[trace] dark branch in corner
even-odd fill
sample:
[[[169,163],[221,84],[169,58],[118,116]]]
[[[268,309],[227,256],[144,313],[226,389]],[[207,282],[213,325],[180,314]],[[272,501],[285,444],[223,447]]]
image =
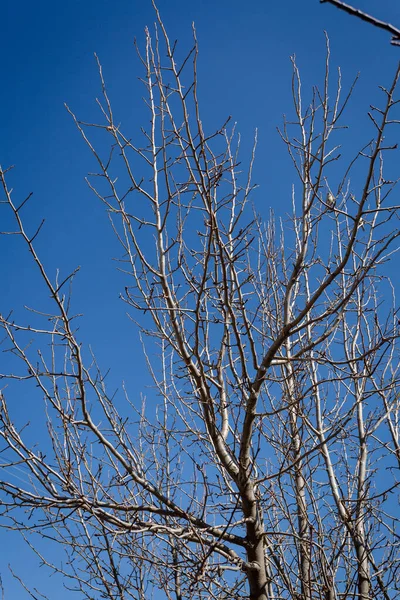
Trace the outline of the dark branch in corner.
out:
[[[320,3],[324,3],[327,2],[348,13],[352,15],[357,17],[362,20],[370,23],[376,27],[383,29],[391,33],[392,35],[391,44],[398,46],[400,46],[400,29],[395,27],[389,23],[384,22],[372,16],[367,14],[362,11],[351,6],[339,0],[320,0]]]

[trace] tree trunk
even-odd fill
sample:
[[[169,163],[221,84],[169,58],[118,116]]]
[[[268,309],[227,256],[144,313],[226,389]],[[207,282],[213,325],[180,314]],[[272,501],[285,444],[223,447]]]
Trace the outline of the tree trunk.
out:
[[[249,600],[268,600],[268,580],[264,549],[264,536],[263,525],[256,499],[254,482],[249,479],[241,491],[243,512],[246,522],[247,560],[246,570],[250,591]]]

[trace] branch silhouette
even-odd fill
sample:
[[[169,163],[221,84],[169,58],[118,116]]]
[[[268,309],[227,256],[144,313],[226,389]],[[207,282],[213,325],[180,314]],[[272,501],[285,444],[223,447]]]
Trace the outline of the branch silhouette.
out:
[[[380,20],[374,17],[339,0],[320,0],[320,3],[325,3],[327,2],[335,6],[339,9],[344,11],[362,20],[372,24],[374,26],[382,29],[392,34],[391,44],[393,45],[400,46],[400,29],[396,27],[389,23]]]

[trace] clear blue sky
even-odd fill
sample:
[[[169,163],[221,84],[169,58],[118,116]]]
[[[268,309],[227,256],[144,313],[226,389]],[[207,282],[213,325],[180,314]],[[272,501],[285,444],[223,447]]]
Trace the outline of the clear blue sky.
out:
[[[96,120],[95,97],[100,93],[93,53],[99,54],[117,118],[137,128],[141,125],[141,88],[136,78],[142,74],[133,47],[134,36],[142,42],[144,26],[153,24],[154,16],[149,0],[85,0],[53,1],[3,0],[0,19],[1,83],[0,165],[16,165],[10,183],[21,200],[33,190],[34,197],[24,216],[33,229],[44,216],[47,221],[37,244],[42,258],[53,274],[58,266],[65,275],[78,265],[83,267],[74,287],[75,309],[85,315],[81,325],[81,339],[91,344],[103,368],[112,367],[114,380],[130,379],[146,393],[143,363],[137,336],[124,317],[124,307],[118,303],[119,281],[112,259],[118,252],[103,209],[85,186],[84,177],[92,166],[90,157],[64,107],[64,101],[84,120]],[[255,199],[258,209],[290,210],[290,186],[294,177],[276,131],[283,114],[291,111],[290,83],[291,71],[289,56],[295,52],[302,73],[305,86],[321,82],[324,58],[324,29],[328,32],[331,42],[333,65],[341,65],[345,83],[349,84],[359,70],[362,74],[345,121],[353,125],[352,134],[359,146],[369,138],[364,136],[366,119],[362,116],[377,97],[377,85],[389,83],[400,56],[400,49],[389,45],[389,35],[315,0],[266,1],[262,0],[159,0],[159,8],[172,38],[179,38],[181,46],[190,45],[191,21],[195,21],[200,47],[200,95],[203,119],[209,129],[222,123],[230,114],[242,133],[244,154],[250,147],[255,128],[259,129],[259,145],[254,179],[260,186]],[[27,303],[34,306],[42,292],[23,247],[13,239],[0,237],[1,311]],[[35,563],[15,536],[0,531],[0,570],[6,590],[6,600],[29,597],[7,575],[7,565],[10,561],[20,575],[26,574],[29,581],[50,591],[50,597],[62,600],[70,596]],[[400,4],[394,0],[354,0],[354,5],[400,27]]]

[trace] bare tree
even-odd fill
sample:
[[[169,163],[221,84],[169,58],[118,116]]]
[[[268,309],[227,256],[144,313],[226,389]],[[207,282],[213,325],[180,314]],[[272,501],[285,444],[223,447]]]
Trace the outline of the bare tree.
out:
[[[153,38],[148,30],[142,60],[150,126],[139,139],[126,133],[114,117],[100,66],[102,123],[85,123],[70,112],[99,169],[87,182],[105,206],[122,250],[120,265],[127,281],[122,297],[141,332],[143,348],[154,383],[153,398],[139,406],[136,398],[119,398],[107,389],[105,377],[81,344],[66,287],[76,273],[53,280],[35,250],[35,236],[21,219],[26,200],[17,202],[6,183],[7,169],[1,172],[5,204],[16,222],[12,232],[24,242],[53,303],[53,311],[37,309],[30,322],[3,315],[4,349],[15,358],[14,371],[0,374],[5,381],[16,381],[37,403],[37,389],[43,400],[47,434],[36,446],[28,427],[16,427],[5,389],[1,397],[2,525],[20,531],[48,567],[63,576],[65,585],[85,598],[133,598],[304,599],[397,598],[400,588],[397,500],[400,462],[398,320],[393,286],[387,276],[387,263],[398,248],[398,208],[390,195],[395,184],[383,170],[383,155],[396,150],[389,137],[399,120],[395,94],[400,68],[382,95],[382,106],[372,108],[369,115],[374,136],[342,170],[336,136],[352,90],[343,95],[339,71],[334,95],[329,80],[329,46],[323,87],[314,89],[310,105],[303,106],[299,71],[293,60],[294,117],[279,132],[293,162],[296,181],[292,188],[291,217],[276,223],[272,215],[260,217],[251,210],[253,152],[246,170],[239,162],[239,139],[228,123],[210,135],[201,121],[197,90],[197,42],[181,62],[157,12],[158,23]],[[37,547],[34,535],[62,544],[68,558],[60,565]],[[91,140],[94,128],[110,142],[108,154]],[[15,478],[16,468],[22,469],[24,483]]]

